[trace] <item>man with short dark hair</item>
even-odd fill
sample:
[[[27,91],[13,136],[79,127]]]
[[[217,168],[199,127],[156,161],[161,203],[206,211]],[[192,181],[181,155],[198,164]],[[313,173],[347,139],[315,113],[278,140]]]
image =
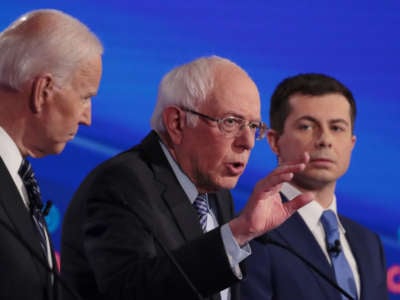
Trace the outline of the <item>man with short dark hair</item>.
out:
[[[270,107],[270,116],[271,128],[268,133],[268,141],[273,152],[277,155],[279,165],[283,165],[307,152],[310,158],[305,169],[300,172],[295,173],[292,180],[283,184],[280,191],[283,203],[289,203],[299,194],[311,192],[315,194],[315,200],[304,206],[279,227],[251,243],[253,254],[247,259],[248,275],[242,283],[242,300],[281,300],[304,299],[310,300],[333,299],[353,299],[368,300],[387,299],[385,261],[382,245],[378,236],[362,226],[337,213],[337,200],[335,193],[337,180],[347,171],[356,138],[353,131],[356,114],[356,106],[354,98],[350,90],[337,80],[327,75],[310,73],[287,78],[278,85],[271,98]],[[328,281],[318,274],[301,259],[299,255],[318,269],[328,277]]]

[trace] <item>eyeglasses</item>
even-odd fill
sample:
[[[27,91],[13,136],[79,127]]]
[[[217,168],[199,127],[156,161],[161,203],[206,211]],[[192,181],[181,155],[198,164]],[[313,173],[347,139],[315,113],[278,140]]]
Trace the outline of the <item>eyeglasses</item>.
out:
[[[241,130],[247,125],[254,134],[256,140],[260,140],[264,138],[268,129],[266,124],[261,121],[248,121],[239,117],[233,116],[228,116],[221,118],[214,118],[204,114],[198,112],[188,108],[182,108],[182,110],[206,119],[212,121],[217,122],[219,129],[223,133],[228,137],[238,136]]]

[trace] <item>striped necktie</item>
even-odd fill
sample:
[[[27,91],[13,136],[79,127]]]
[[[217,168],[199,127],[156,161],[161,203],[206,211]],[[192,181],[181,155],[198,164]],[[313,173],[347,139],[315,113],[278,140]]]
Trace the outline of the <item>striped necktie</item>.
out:
[[[206,232],[207,222],[207,215],[209,211],[208,198],[208,197],[207,193],[200,193],[196,198],[194,202],[193,203],[194,207],[196,208],[199,219],[200,224],[202,228],[203,232]]]
[[[40,190],[31,165],[28,160],[24,159],[20,167],[18,172],[24,184],[28,194],[30,204],[29,204],[31,215],[38,233],[40,240],[41,247],[46,258],[47,258],[47,241],[45,232],[46,230],[46,224],[43,216],[42,211],[43,204],[41,200]]]

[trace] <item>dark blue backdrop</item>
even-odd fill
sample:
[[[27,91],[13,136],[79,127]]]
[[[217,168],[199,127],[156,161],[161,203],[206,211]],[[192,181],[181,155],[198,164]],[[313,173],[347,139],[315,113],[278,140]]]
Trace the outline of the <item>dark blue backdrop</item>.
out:
[[[74,191],[89,170],[110,156],[140,141],[149,129],[149,121],[155,101],[158,83],[162,76],[173,67],[200,56],[214,54],[230,58],[247,70],[259,86],[263,103],[263,116],[267,123],[268,99],[275,85],[284,77],[301,72],[324,72],[336,77],[350,87],[357,100],[359,111],[356,127],[357,142],[349,172],[339,182],[337,190],[339,208],[342,212],[379,233],[384,243],[388,266],[388,287],[391,292],[391,300],[400,299],[400,210],[397,199],[400,142],[398,137],[400,108],[398,96],[400,39],[400,1],[297,1],[293,0],[273,1],[214,1],[210,0],[130,1],[117,0],[111,1],[55,1],[45,0],[30,2],[15,0],[2,5],[0,16],[0,27],[4,28],[16,17],[28,10],[40,8],[55,8],[64,10],[85,22],[99,35],[105,46],[103,78],[99,94],[93,101],[93,127],[81,129],[78,136],[61,155],[33,161],[45,199],[52,199],[55,204],[48,219],[57,249],[60,241],[60,226],[63,214]],[[265,140],[258,143],[252,155],[249,166],[234,192],[238,210],[243,206],[255,181],[269,172],[275,165],[275,159]]]

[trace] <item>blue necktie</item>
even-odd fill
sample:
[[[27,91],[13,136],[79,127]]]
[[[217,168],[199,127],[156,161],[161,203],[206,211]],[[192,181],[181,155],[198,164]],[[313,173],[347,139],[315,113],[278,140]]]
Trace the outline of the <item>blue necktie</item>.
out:
[[[207,193],[200,193],[196,198],[193,204],[196,209],[203,232],[206,232],[207,220],[207,216],[209,209],[208,201],[208,197]]]
[[[41,200],[40,189],[31,166],[28,160],[24,159],[20,167],[18,172],[24,184],[27,191],[30,203],[29,207],[31,212],[34,223],[39,235],[41,247],[46,258],[47,256],[47,242],[45,232],[46,228],[46,224],[43,216],[42,211],[43,204]]]
[[[326,237],[327,249],[333,266],[336,279],[338,285],[351,295],[355,299],[357,299],[357,293],[355,281],[354,277],[349,264],[342,250],[340,243],[338,223],[335,213],[331,210],[325,210],[320,219],[325,231]],[[341,296],[343,300],[347,300],[348,298],[342,294]]]

